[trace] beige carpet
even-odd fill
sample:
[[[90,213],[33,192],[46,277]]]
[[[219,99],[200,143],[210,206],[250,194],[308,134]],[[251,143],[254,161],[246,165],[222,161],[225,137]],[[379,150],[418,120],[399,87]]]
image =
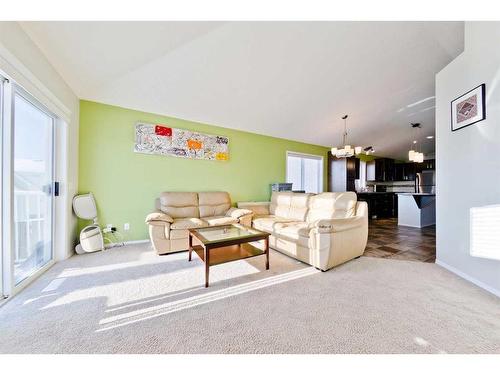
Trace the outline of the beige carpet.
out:
[[[433,264],[363,257],[323,273],[276,252],[271,252],[271,271],[265,271],[262,257],[212,267],[212,286],[208,289],[203,288],[203,265],[198,258],[189,264],[186,253],[159,257],[146,244],[113,249],[106,252],[73,257],[56,265],[33,284],[0,309],[0,353],[443,353],[500,353],[500,303],[499,299]]]

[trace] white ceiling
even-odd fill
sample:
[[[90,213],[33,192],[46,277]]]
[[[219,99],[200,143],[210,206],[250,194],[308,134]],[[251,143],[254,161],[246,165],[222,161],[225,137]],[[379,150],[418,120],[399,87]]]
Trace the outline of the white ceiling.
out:
[[[434,151],[434,141],[423,138],[434,133],[434,75],[463,51],[463,22],[22,22],[21,25],[80,98],[221,126],[327,146],[340,145],[343,126],[341,115],[349,114],[349,143],[366,146],[373,145],[378,155],[404,159],[411,140],[410,122],[422,122],[423,151],[428,153]]]

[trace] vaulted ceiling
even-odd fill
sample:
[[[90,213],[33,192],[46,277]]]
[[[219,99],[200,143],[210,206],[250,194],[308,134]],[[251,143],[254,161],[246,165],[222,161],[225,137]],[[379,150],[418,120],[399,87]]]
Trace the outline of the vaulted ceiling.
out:
[[[422,123],[421,137],[423,152],[434,152],[434,141],[424,137],[434,134],[434,75],[463,51],[463,22],[21,22],[23,28],[80,98],[221,126],[327,146],[340,145],[343,126],[342,115],[349,114],[349,144],[375,147],[377,155],[404,159],[412,138],[410,123]]]

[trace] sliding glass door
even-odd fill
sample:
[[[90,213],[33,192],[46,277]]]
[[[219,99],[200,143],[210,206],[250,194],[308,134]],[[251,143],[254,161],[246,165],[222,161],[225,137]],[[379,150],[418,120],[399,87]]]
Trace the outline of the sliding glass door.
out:
[[[54,118],[27,98],[21,92],[15,91],[14,96],[13,136],[14,140],[13,155],[13,203],[14,239],[13,244],[14,254],[13,258],[14,266],[14,283],[17,285],[52,260],[53,228],[53,196],[52,192],[53,182],[53,136]]]
[[[9,83],[4,86],[3,105],[2,154],[2,231],[3,295],[10,295],[53,261],[54,215],[54,129],[56,117],[30,95],[15,84]]]
[[[3,173],[3,143],[0,138],[0,168],[2,169],[2,173],[0,175],[0,302],[7,295],[5,287],[4,277],[6,276],[4,269],[4,267],[6,268],[5,260],[3,254],[3,188],[3,180],[4,182]],[[4,100],[4,86],[6,79],[0,74],[0,136],[3,134],[4,122],[4,110],[3,106]]]

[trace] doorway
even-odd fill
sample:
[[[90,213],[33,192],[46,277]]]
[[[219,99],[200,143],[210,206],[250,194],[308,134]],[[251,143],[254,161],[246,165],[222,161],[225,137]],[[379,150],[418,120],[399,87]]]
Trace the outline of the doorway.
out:
[[[7,297],[14,294],[54,262],[54,199],[56,185],[54,179],[54,148],[56,116],[18,85],[3,77],[0,97],[2,112],[1,120],[2,132],[2,185],[2,224],[1,228],[2,244],[1,258],[2,262],[2,295]]]

